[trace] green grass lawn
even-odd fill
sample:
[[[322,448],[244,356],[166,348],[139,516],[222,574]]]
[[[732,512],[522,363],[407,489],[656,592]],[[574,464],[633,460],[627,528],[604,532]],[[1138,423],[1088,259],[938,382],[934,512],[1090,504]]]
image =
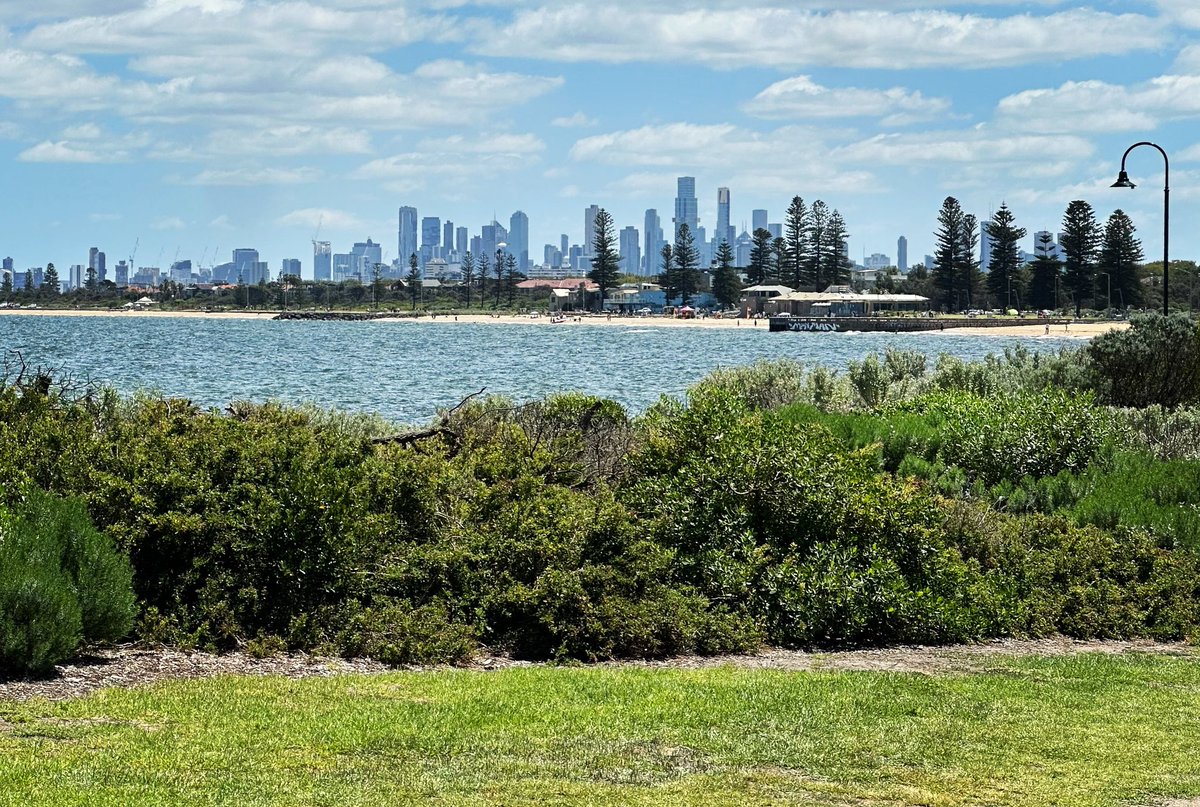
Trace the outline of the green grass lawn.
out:
[[[997,659],[988,673],[929,676],[891,673],[609,668],[525,668],[494,672],[448,671],[323,679],[226,678],[105,692],[67,703],[0,701],[0,805],[261,805],[532,804],[1141,805],[1200,794],[1200,658],[1084,655],[1065,658]]]

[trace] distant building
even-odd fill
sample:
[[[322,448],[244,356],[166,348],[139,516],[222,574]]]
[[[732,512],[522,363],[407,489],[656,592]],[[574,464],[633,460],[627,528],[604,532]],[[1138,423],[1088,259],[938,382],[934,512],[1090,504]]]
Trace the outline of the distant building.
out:
[[[269,281],[269,272],[265,267],[265,263],[260,262],[258,250],[249,248],[233,249],[234,278],[231,278],[232,282],[251,285]]]
[[[903,235],[898,238],[897,245],[897,267],[901,273],[906,273],[908,269],[908,262],[907,253],[908,245],[907,238]]]
[[[730,224],[731,202],[731,195],[728,187],[719,187],[717,193],[717,219],[712,241],[714,254],[716,249],[722,241],[726,241],[732,246],[736,238],[735,229]]]
[[[115,284],[117,288],[127,288],[129,284],[131,266],[123,260],[118,262],[115,268]]]
[[[314,280],[319,282],[332,280],[332,263],[331,242],[327,241],[313,241],[314,256],[313,261],[313,274]]]
[[[455,241],[457,257],[460,262],[470,248],[470,241],[467,227],[457,227],[455,231]]]
[[[621,261],[620,270],[625,273],[638,274],[641,269],[640,235],[636,227],[627,226],[620,231],[619,240]]]
[[[406,206],[399,208],[398,241],[398,257],[406,266],[410,255],[418,253],[418,230],[417,211],[415,207]]]
[[[751,232],[758,229],[768,229],[768,211],[764,209],[754,209],[752,212],[752,221]]]
[[[440,257],[441,251],[441,221],[439,217],[424,217],[421,221],[421,245],[419,255],[420,267],[427,265],[433,258]]]
[[[782,237],[783,230],[782,223],[769,223],[767,226],[768,231],[770,232],[773,239]]]
[[[870,270],[880,270],[892,265],[890,256],[880,253],[874,253],[869,256],[865,257],[863,263],[864,268]]]
[[[645,247],[643,257],[644,275],[655,275],[660,274],[660,255],[663,244],[663,233],[660,218],[656,209],[647,209],[645,213],[643,234]]]
[[[301,276],[301,263],[300,259],[292,258],[283,258],[281,266],[281,277],[284,275],[292,275],[298,278]]]
[[[191,284],[192,280],[192,262],[188,260],[176,261],[171,265],[168,273],[168,277],[171,282],[184,286]]]
[[[518,270],[525,273],[530,266],[529,249],[529,218],[523,211],[517,210],[511,215],[508,236],[509,252],[514,255],[517,261]]]
[[[592,204],[585,209],[584,222],[583,254],[590,257],[593,253],[593,244],[595,233],[595,219],[599,211],[599,205]]]
[[[353,245],[350,255],[349,277],[354,277],[363,282],[369,282],[373,277],[373,273],[376,265],[382,264],[382,252],[381,245],[368,238],[366,242],[358,242]],[[440,238],[440,228],[438,233]]]
[[[67,291],[76,290],[82,288],[85,281],[85,271],[82,264],[74,264],[69,268],[67,279]],[[118,266],[118,271],[123,263]]]
[[[698,212],[698,202],[695,192],[695,177],[677,177],[677,195],[675,201],[674,234],[677,239],[681,225],[686,223],[694,235],[697,230],[699,221]]]
[[[452,221],[448,220],[443,224],[442,247],[442,257],[446,259],[448,264],[453,255],[454,245],[454,226]]]

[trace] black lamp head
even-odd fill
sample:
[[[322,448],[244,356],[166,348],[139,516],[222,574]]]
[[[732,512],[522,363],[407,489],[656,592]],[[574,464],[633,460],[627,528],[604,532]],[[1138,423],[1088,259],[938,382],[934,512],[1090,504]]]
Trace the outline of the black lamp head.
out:
[[[1120,170],[1117,181],[1110,187],[1117,188],[1136,188],[1135,184],[1130,181],[1128,174],[1126,170]]]

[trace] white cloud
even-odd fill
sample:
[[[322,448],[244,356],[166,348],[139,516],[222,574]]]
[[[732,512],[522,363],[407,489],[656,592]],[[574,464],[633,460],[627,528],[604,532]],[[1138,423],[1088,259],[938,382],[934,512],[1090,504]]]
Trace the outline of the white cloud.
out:
[[[305,208],[292,211],[276,219],[275,223],[281,226],[302,228],[306,231],[314,231],[319,227],[334,230],[360,230],[365,228],[364,223],[353,214],[335,209],[321,208]]]
[[[819,134],[808,128],[795,126],[785,127],[763,134],[730,124],[708,124],[671,123],[591,136],[577,141],[569,154],[575,160],[622,166],[716,167],[746,160],[763,160],[774,164],[780,154],[795,154],[823,150],[822,138],[833,134],[832,130]]]
[[[93,123],[88,122],[68,127],[62,133],[65,140],[93,140],[101,137],[102,133],[100,127]]]
[[[151,225],[153,229],[162,231],[175,230],[181,230],[186,229],[187,225],[180,217],[160,217],[154,221]]]
[[[1177,24],[1194,28],[1200,28],[1200,7],[1192,0],[1157,0],[1157,5],[1163,14]]]
[[[590,117],[581,111],[578,111],[569,116],[556,117],[551,121],[551,125],[562,128],[579,128],[595,126],[598,121],[594,118]]]
[[[830,156],[840,162],[869,165],[874,164],[910,166],[952,164],[979,165],[985,170],[996,170],[997,165],[1035,163],[1039,161],[1076,160],[1090,156],[1094,151],[1093,143],[1081,137],[1054,135],[1016,135],[977,127],[971,130],[901,134],[882,134],[833,149]]]
[[[18,155],[18,159],[23,162],[42,163],[95,163],[116,162],[121,160],[121,155],[105,155],[89,149],[78,148],[64,141],[44,141],[23,151]]]
[[[190,179],[186,184],[206,186],[249,186],[272,185],[290,185],[314,182],[322,176],[318,169],[305,167],[297,168],[282,168],[264,167],[244,169],[210,169],[203,171]]]
[[[98,212],[89,214],[89,220],[95,222],[106,222],[119,221],[124,217],[121,214],[112,212]]]
[[[1153,130],[1162,121],[1200,117],[1200,75],[1163,75],[1147,81],[1127,86],[1098,81],[1068,82],[1055,89],[1037,89],[1024,91],[1004,98],[998,104],[997,117],[1003,124],[1026,131],[1047,132],[1097,132]]]
[[[932,118],[948,113],[951,105],[946,98],[926,97],[920,92],[898,87],[883,90],[854,88],[829,88],[816,83],[807,74],[778,81],[758,93],[755,98],[743,105],[744,110],[759,117],[775,119],[836,118],[869,117],[883,118],[884,125],[899,125]]]
[[[441,189],[445,184],[477,183],[498,175],[526,169],[535,163],[546,146],[539,138],[531,134],[502,134],[488,137],[468,138],[460,135],[434,140],[422,140],[413,150],[370,161],[354,171],[351,178],[383,182],[390,189],[405,192],[429,186],[428,180],[435,180]]]
[[[208,225],[211,229],[230,230],[234,229],[230,218],[227,214],[221,214],[210,221]]]
[[[941,67],[984,68],[1113,55],[1160,48],[1165,25],[1152,17],[1136,14],[1111,14],[1088,9],[998,17],[925,10],[897,12],[872,10],[809,11],[790,8],[666,9],[642,5],[615,13],[597,14],[593,5],[574,3],[518,11],[512,23],[493,35],[476,37],[472,46],[480,53],[528,58],[532,56],[569,62],[588,61],[615,63],[638,61],[698,62],[725,69],[753,65],[783,67],[817,66],[892,69]]]

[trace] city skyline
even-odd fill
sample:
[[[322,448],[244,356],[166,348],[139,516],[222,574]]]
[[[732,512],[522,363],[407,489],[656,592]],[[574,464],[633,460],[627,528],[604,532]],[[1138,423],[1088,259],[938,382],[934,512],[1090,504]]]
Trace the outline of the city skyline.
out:
[[[331,9],[262,0],[63,0],[37,7],[1,2],[0,158],[14,199],[0,233],[0,255],[12,256],[17,272],[31,266],[86,264],[89,247],[100,246],[113,266],[140,245],[136,263],[168,269],[174,255],[212,264],[236,248],[255,248],[276,274],[284,258],[300,258],[305,276],[314,274],[312,241],[329,242],[335,255],[373,238],[389,261],[397,256],[396,210],[407,205],[470,239],[494,218],[509,231],[514,210],[527,215],[526,250],[533,264],[566,233],[571,244],[584,244],[583,211],[592,203],[611,212],[618,233],[635,226],[648,257],[647,209],[655,210],[666,241],[673,236],[678,177],[695,177],[695,218],[711,238],[718,225],[751,232],[756,209],[778,222],[791,195],[823,199],[848,220],[851,256],[892,254],[900,234],[908,239],[910,264],[931,251],[940,199],[952,194],[981,219],[1006,201],[1027,231],[1057,230],[1068,201],[1085,198],[1103,219],[1118,206],[1134,217],[1148,257],[1161,252],[1161,160],[1139,149],[1128,166],[1138,190],[1109,189],[1125,147],[1143,138],[1160,143],[1172,158],[1173,257],[1200,257],[1200,235],[1183,226],[1198,213],[1200,141],[1188,125],[1200,112],[1200,15],[1186,2],[996,3],[979,0],[930,7],[898,0],[858,0],[848,3],[661,3],[653,9],[618,0],[600,20],[579,5],[341,2]],[[729,209],[717,199],[721,187],[730,191]]]

